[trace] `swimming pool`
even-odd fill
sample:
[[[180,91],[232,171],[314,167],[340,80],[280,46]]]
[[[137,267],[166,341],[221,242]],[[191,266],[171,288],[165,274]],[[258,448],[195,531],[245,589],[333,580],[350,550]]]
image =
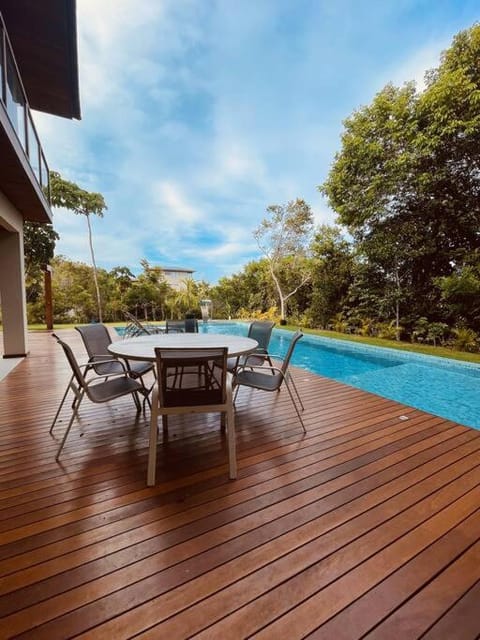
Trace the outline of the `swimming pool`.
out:
[[[427,355],[403,352],[381,347],[376,347],[305,334],[303,339],[297,345],[292,361],[294,365],[353,386],[474,428],[480,429],[480,365],[459,362]],[[247,335],[248,324],[239,322],[211,322],[199,325],[202,332]],[[276,328],[272,335],[269,352],[284,356],[291,338],[291,332]]]

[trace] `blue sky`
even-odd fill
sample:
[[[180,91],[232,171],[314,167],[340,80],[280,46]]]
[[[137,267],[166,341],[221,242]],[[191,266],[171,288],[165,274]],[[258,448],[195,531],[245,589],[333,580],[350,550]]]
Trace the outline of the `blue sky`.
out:
[[[158,266],[193,268],[195,278],[216,282],[219,277],[237,272],[249,261],[259,257],[252,233],[265,215],[266,206],[302,197],[312,206],[317,223],[334,223],[335,216],[316,188],[326,177],[339,145],[343,119],[370,100],[388,81],[398,85],[413,79],[421,89],[425,70],[437,66],[441,51],[449,46],[454,34],[480,20],[479,0],[77,0],[77,15],[82,121],[70,121],[36,113],[36,121],[50,167],[89,191],[101,191],[109,207],[103,219],[93,218],[94,242],[98,265],[107,269],[125,265],[138,274],[142,257]],[[56,252],[75,260],[90,262],[85,219],[61,210],[54,210],[54,225],[61,237]]]

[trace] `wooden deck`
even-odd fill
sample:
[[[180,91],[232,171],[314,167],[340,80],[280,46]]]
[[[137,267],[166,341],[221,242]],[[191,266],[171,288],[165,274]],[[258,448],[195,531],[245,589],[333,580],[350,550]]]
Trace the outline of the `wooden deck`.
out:
[[[64,355],[49,334],[31,334],[31,354],[0,383],[0,637],[58,640],[62,638],[234,639],[238,638],[295,639],[474,639],[480,635],[480,432],[299,370],[295,373],[305,404],[306,437],[284,392],[277,395],[241,390],[237,410],[239,478],[227,481],[226,442],[216,417],[182,417],[172,423],[168,442],[159,445],[157,487],[146,488],[147,424],[144,415],[136,422],[132,399],[122,399],[109,405],[82,405],[81,429],[74,426],[58,465],[53,459],[65,419],[52,438],[47,431],[69,376]],[[83,352],[75,331],[63,332],[78,354]]]

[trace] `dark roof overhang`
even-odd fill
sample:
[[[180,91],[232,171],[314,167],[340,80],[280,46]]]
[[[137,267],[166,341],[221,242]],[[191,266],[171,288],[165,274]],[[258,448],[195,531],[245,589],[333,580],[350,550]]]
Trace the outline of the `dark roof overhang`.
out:
[[[75,0],[0,0],[0,7],[30,106],[33,109],[63,117],[80,119],[81,115],[80,111]]]

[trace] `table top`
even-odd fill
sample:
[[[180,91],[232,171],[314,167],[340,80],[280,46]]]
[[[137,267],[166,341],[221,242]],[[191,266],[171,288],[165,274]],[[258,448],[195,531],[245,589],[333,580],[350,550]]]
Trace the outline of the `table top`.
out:
[[[181,348],[210,347],[228,347],[228,357],[236,357],[253,352],[258,346],[258,342],[250,338],[240,336],[217,334],[187,333],[170,333],[168,334],[157,334],[121,340],[111,343],[108,348],[112,354],[132,360],[155,361],[155,347]]]

